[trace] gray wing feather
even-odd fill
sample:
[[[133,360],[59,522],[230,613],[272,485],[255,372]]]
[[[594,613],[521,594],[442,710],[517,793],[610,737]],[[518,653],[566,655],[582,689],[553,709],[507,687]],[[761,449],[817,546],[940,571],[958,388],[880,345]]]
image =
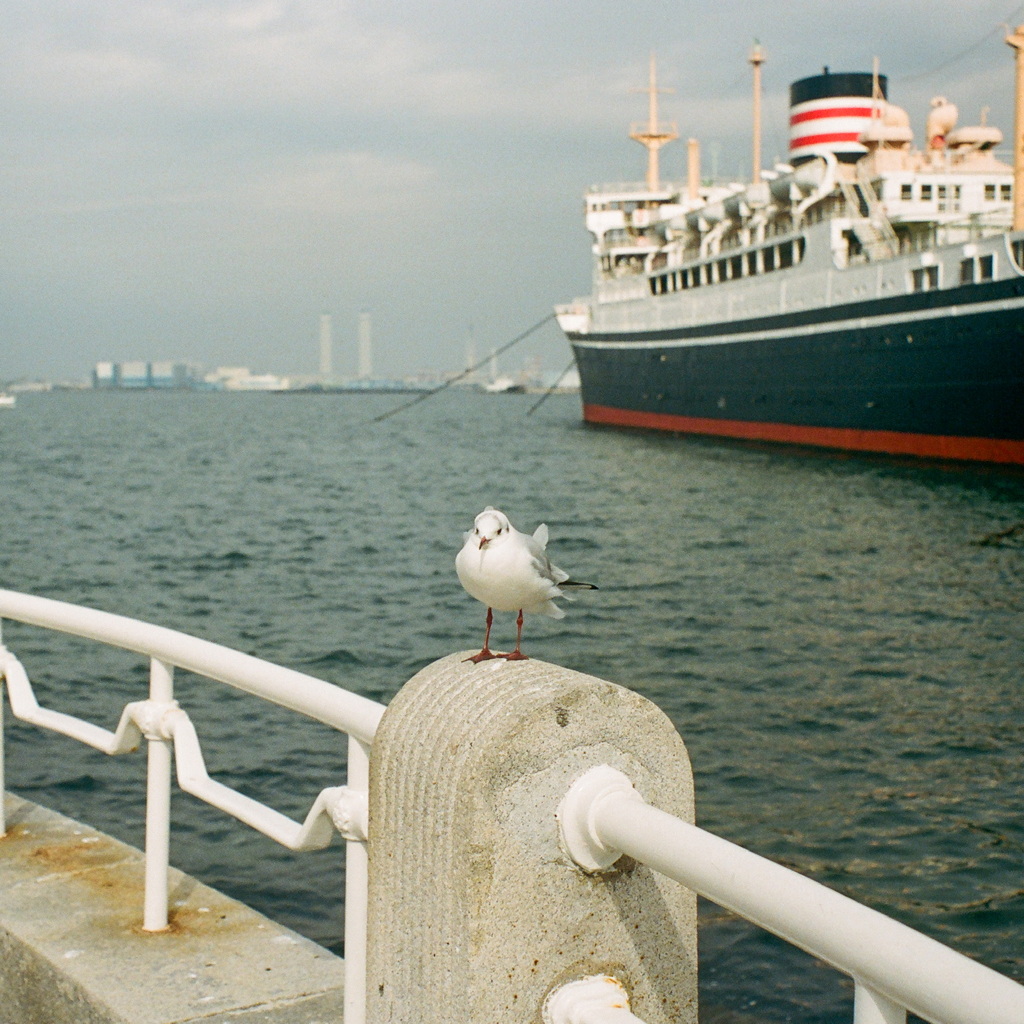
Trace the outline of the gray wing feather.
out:
[[[542,576],[557,584],[569,579],[569,575],[550,562],[545,550],[548,538],[548,527],[542,523],[535,531],[532,537],[527,535],[526,542],[533,561],[533,565]]]

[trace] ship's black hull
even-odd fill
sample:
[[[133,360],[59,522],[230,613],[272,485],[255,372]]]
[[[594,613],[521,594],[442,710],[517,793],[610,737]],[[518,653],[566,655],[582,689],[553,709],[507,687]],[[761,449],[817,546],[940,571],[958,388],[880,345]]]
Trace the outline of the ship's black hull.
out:
[[[952,294],[908,297],[819,312],[817,324],[811,313],[772,317],[753,325],[720,324],[699,332],[692,328],[621,335],[570,335],[580,372],[584,417],[588,422],[930,457],[1024,464],[1024,310],[1018,281],[997,283]]]

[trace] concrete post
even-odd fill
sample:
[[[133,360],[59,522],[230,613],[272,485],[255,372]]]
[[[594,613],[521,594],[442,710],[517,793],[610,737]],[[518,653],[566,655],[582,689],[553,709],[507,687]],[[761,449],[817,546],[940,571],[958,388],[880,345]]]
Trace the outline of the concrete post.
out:
[[[466,663],[459,653],[428,666],[407,683],[386,711],[372,747],[370,774],[369,905],[367,1020],[372,1024],[540,1024],[544,997],[566,982],[605,973],[619,980],[628,991],[632,1011],[648,1024],[697,1024],[696,898],[692,892],[625,857],[601,874],[585,875],[561,848],[555,812],[572,782],[593,766],[607,764],[625,773],[648,802],[692,822],[692,776],[684,744],[666,716],[645,698],[611,683],[539,661]]]

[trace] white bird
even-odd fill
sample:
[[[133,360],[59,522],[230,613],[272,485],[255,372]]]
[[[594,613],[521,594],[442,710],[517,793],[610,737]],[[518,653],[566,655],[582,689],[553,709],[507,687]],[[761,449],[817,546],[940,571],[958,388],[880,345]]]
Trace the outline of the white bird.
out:
[[[566,613],[553,601],[560,597],[572,600],[564,588],[597,589],[594,585],[571,580],[568,574],[551,563],[545,551],[548,539],[548,527],[542,523],[531,536],[518,532],[501,511],[489,506],[476,517],[473,530],[464,535],[465,543],[454,561],[461,585],[470,595],[487,606],[486,629],[483,647],[480,652],[467,660],[475,662],[501,657],[511,660],[527,660],[520,650],[524,612],[544,614],[561,619]],[[509,654],[497,654],[488,649],[494,609],[501,611],[518,611],[516,647]]]

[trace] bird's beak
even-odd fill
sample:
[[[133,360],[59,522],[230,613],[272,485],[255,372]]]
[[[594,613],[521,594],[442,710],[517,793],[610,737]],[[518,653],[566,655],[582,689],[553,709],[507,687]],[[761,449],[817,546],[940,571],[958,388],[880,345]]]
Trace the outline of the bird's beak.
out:
[[[486,537],[481,537],[479,545],[479,550],[483,550],[483,549],[490,539]]]

